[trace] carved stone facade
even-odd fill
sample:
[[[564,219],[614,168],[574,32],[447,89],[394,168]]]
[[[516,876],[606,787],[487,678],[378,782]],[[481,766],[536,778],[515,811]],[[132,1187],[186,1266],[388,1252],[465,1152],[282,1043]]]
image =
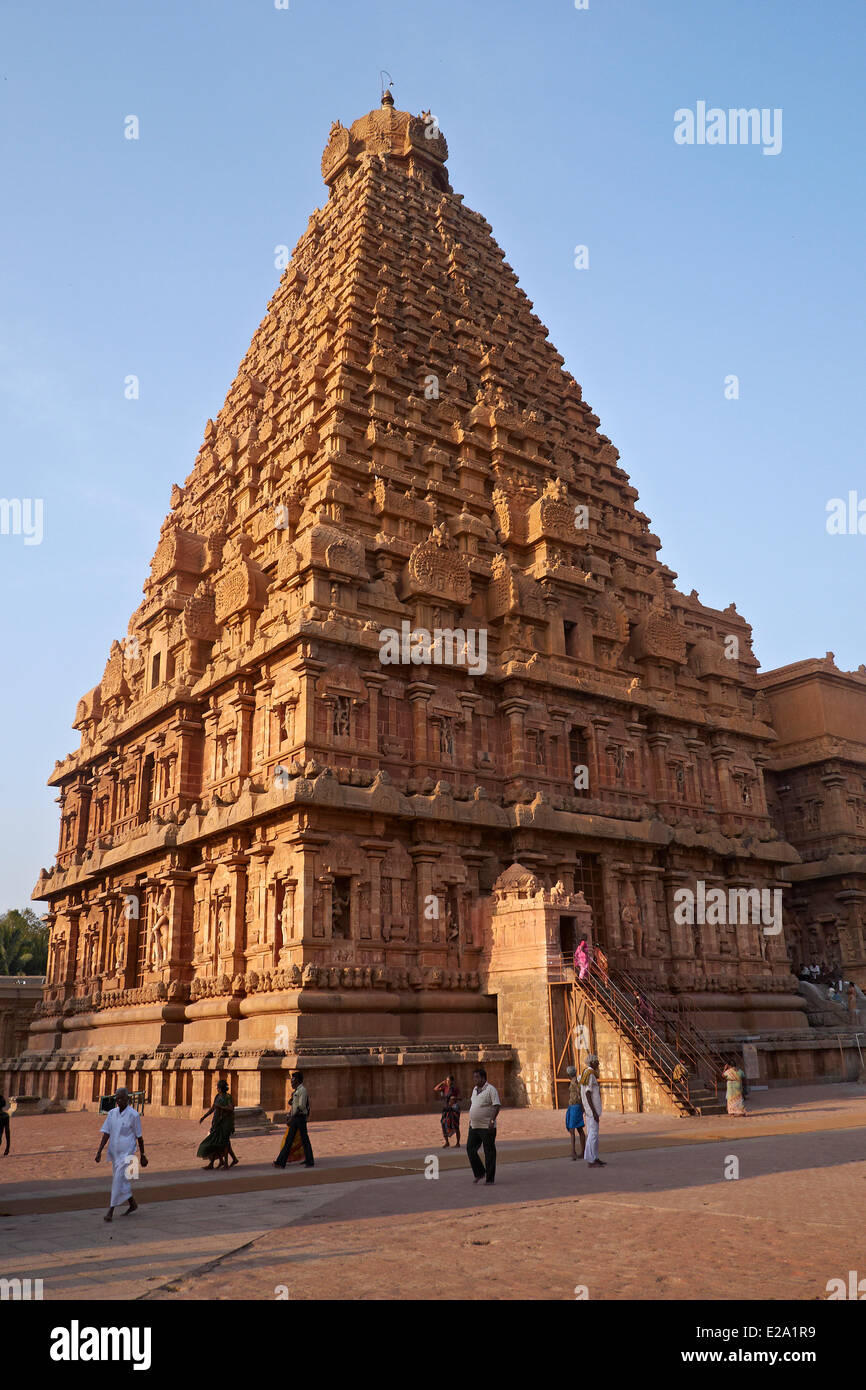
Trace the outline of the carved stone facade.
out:
[[[40,976],[0,976],[0,1058],[15,1058],[25,1051],[35,1009],[39,1003],[43,994],[44,978]]]
[[[33,893],[50,904],[51,948],[47,987],[22,1070],[28,1086],[90,1103],[120,1076],[148,1086],[155,1106],[200,1104],[217,1069],[227,1072],[241,1104],[283,1105],[289,1066],[316,1067],[317,1114],[424,1104],[444,1065],[484,1058],[495,1081],[507,1082],[514,1030],[533,1030],[524,1009],[505,999],[507,965],[490,951],[512,931],[542,970],[541,951],[573,949],[573,925],[590,912],[594,940],[650,988],[689,996],[711,1027],[797,1027],[805,1022],[781,936],[675,922],[672,895],[683,886],[777,887],[795,855],[770,822],[763,780],[773,738],[747,624],[734,607],[716,611],[677,589],[628,476],[481,217],[450,189],[439,127],[386,104],[350,126],[334,125],[322,165],[330,196],[312,216],[184,486],[175,486],[140,605],[75,717],[81,747],[54,766],[61,818],[60,850]],[[505,900],[502,875],[515,863],[537,884],[522,910]],[[409,634],[396,660],[383,659],[387,634]],[[445,636],[427,659],[418,632]]]
[[[793,969],[823,964],[866,989],[866,666],[855,672],[839,671],[830,652],[823,660],[808,660],[768,672],[760,677],[778,737],[768,769],[771,809],[780,832],[799,852],[801,862],[789,868],[790,887],[786,892],[786,935]]]

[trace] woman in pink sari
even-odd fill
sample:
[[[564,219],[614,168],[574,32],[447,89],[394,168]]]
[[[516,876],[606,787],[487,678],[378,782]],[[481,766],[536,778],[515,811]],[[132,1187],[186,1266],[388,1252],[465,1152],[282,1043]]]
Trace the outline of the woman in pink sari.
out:
[[[574,966],[580,981],[584,980],[590,970],[591,958],[590,950],[586,937],[582,937],[575,952],[574,959]]]

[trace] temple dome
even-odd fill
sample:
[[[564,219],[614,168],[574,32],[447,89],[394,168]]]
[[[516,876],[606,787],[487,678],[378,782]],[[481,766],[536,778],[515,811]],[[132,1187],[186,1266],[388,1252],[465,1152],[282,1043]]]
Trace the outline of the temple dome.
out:
[[[429,111],[416,116],[406,111],[396,110],[391,100],[383,99],[382,105],[354,121],[347,130],[338,120],[333,125],[322,158],[322,176],[331,188],[346,169],[354,171],[364,154],[406,161],[408,172],[424,174],[438,187],[445,191],[449,190],[445,164],[449,150],[435,118]]]

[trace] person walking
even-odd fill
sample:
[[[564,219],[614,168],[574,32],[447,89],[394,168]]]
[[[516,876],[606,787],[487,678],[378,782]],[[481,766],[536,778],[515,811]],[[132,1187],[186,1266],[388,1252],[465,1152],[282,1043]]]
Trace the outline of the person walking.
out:
[[[591,1167],[607,1166],[598,1156],[600,1119],[602,1111],[602,1101],[598,1076],[599,1060],[598,1055],[592,1054],[587,1057],[585,1066],[580,1077],[581,1100],[585,1112],[586,1132],[586,1140],[584,1150],[584,1161]]]
[[[566,1068],[566,1072],[569,1078],[569,1098],[565,1116],[566,1129],[569,1134],[571,1143],[571,1157],[573,1161],[577,1161],[576,1142],[576,1136],[580,1137],[581,1156],[584,1155],[586,1145],[585,1122],[584,1110],[581,1101],[581,1094],[575,1066],[571,1065]]]
[[[304,1153],[304,1166],[308,1168],[315,1166],[313,1153],[307,1130],[311,1107],[308,1093],[303,1083],[303,1072],[297,1070],[291,1074],[292,1095],[288,1129],[282,1147],[273,1165],[285,1169],[296,1135],[299,1135]]]
[[[209,1159],[205,1170],[213,1170],[214,1161],[218,1159],[220,1168],[229,1168],[228,1157],[232,1159],[231,1167],[239,1163],[231,1145],[231,1137],[234,1131],[234,1104],[229,1091],[228,1081],[220,1080],[217,1084],[217,1092],[212,1105],[202,1116],[199,1123],[203,1122],[209,1115],[213,1115],[210,1131],[197,1150],[197,1157]]]
[[[94,1160],[99,1164],[104,1147],[108,1146],[108,1157],[112,1165],[112,1182],[109,1209],[103,1221],[112,1222],[114,1208],[128,1201],[127,1215],[138,1209],[130,1186],[136,1167],[135,1150],[138,1145],[141,1166],[145,1168],[148,1164],[144,1149],[140,1114],[129,1104],[129,1094],[126,1087],[120,1087],[115,1094],[115,1105],[107,1114],[101,1129],[101,1140]]]
[[[456,1085],[454,1076],[449,1074],[444,1081],[439,1083],[434,1089],[434,1093],[441,1097],[443,1107],[441,1117],[441,1126],[444,1140],[443,1147],[450,1147],[450,1134],[456,1134],[456,1147],[460,1148],[460,1111],[459,1106],[460,1092]]]
[[[724,1069],[722,1074],[726,1081],[726,1105],[728,1115],[742,1116],[746,1114],[744,1099],[745,1081],[745,1072],[731,1061]]]
[[[471,1097],[469,1115],[469,1129],[466,1152],[474,1175],[475,1184],[485,1179],[486,1186],[495,1182],[496,1158],[496,1123],[501,1104],[497,1090],[487,1081],[487,1074],[485,1068],[477,1068],[472,1075],[475,1083]],[[483,1145],[484,1163],[479,1158],[478,1151]]]
[[[4,1156],[8,1155],[10,1148],[10,1135],[11,1131],[10,1116],[6,1108],[6,1098],[0,1095],[0,1143],[5,1139],[5,1143]]]

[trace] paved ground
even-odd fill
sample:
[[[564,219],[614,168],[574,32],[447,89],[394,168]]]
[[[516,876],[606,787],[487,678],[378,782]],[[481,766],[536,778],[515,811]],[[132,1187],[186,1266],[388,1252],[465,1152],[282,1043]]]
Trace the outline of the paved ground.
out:
[[[238,1140],[241,1165],[229,1173],[201,1173],[193,1151],[202,1131],[194,1122],[144,1119],[150,1164],[136,1190],[141,1210],[108,1226],[102,1222],[110,1173],[92,1162],[99,1122],[93,1113],[13,1119],[13,1155],[0,1160],[0,1276],[43,1278],[45,1298],[321,1299],[572,1298],[584,1286],[590,1298],[824,1299],[828,1280],[866,1269],[860,1216],[866,1194],[866,1087],[847,1085],[752,1093],[749,1118],[676,1119],[664,1116],[603,1117],[603,1169],[591,1170],[567,1157],[561,1112],[507,1111],[501,1119],[497,1181],[493,1188],[473,1185],[464,1153],[440,1149],[435,1116],[322,1123],[311,1127],[318,1167],[277,1172],[269,1165],[280,1136]]]

